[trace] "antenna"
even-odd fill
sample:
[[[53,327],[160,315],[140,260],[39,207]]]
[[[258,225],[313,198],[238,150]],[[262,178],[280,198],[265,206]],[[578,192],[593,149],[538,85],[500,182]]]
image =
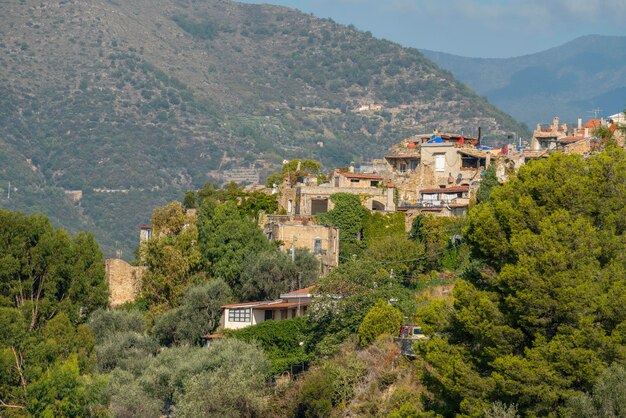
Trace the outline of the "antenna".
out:
[[[10,180],[8,184],[7,199],[10,200],[11,184]]]
[[[588,114],[592,114],[594,115],[594,119],[597,119],[599,114],[602,112],[602,109],[598,107],[598,108],[593,109],[589,111],[587,111]]]

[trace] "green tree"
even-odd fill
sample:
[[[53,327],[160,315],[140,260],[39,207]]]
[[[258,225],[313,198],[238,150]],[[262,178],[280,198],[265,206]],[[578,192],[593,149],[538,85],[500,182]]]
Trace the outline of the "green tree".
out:
[[[162,345],[183,344],[200,344],[203,336],[217,329],[222,312],[221,306],[232,300],[232,292],[226,283],[220,279],[213,279],[207,282],[191,286],[186,290],[179,306],[166,312],[157,318],[154,328],[154,333]]]
[[[621,417],[626,415],[626,368],[622,365],[615,363],[604,370],[600,377],[594,386],[591,394],[579,394],[572,397],[568,402],[568,406],[567,415],[573,418],[590,418],[613,417]]]
[[[76,356],[70,356],[65,362],[57,364],[45,372],[41,379],[29,386],[28,395],[29,399],[28,411],[35,416],[48,417],[83,417],[87,416],[104,417],[108,416],[106,406],[106,379],[100,376],[90,377],[81,375]]]
[[[295,184],[298,177],[309,176],[315,176],[321,173],[321,164],[315,160],[305,159],[295,159],[290,161],[283,165],[282,170],[282,178],[290,180],[290,184]]]
[[[432,270],[445,269],[454,271],[458,271],[460,267],[464,265],[463,255],[469,255],[460,247],[463,245],[462,230],[465,221],[463,219],[440,217],[436,217],[428,214],[416,216],[413,222],[409,237],[413,240],[423,243],[425,249],[426,267]],[[457,240],[461,236],[461,243]]]
[[[54,230],[48,219],[41,215],[27,216],[12,212],[0,210],[0,297],[5,306],[12,306],[20,310],[29,323],[29,331],[36,329],[40,322],[52,317],[56,312],[64,311],[77,322],[87,313],[104,306],[108,303],[108,293],[104,273],[102,254],[92,235],[79,234],[73,239],[61,229]]]
[[[154,210],[152,216],[152,225],[155,235],[164,234],[171,234],[175,235],[180,233],[187,222],[187,218],[185,214],[185,210],[179,201],[173,201],[162,207],[159,207]]]
[[[229,285],[236,295],[240,294],[242,285],[241,276],[246,258],[252,254],[258,254],[273,247],[258,226],[253,221],[242,215],[234,202],[230,201],[220,204],[206,200],[200,209],[198,215],[199,246],[203,256],[209,266],[209,271],[213,277],[223,278]]]
[[[190,416],[260,416],[264,409],[265,385],[261,384],[268,377],[269,363],[262,350],[254,343],[248,343],[232,338],[227,338],[212,343],[210,347],[202,347],[185,345],[162,349],[153,355],[145,354],[141,367],[125,368],[126,364],[121,364],[109,374],[110,409],[113,414],[126,417],[137,416],[157,417],[163,415]]]
[[[345,262],[335,269],[328,275],[319,280],[318,291],[321,296],[313,301],[308,313],[312,326],[308,341],[308,350],[326,355],[334,353],[340,343],[351,335],[355,334],[368,311],[380,299],[388,301],[392,299],[397,300],[397,305],[405,315],[412,315],[415,309],[414,295],[400,284],[400,279],[392,275],[379,263],[373,260],[364,259]]]
[[[188,219],[180,203],[172,202],[165,206],[154,210],[153,219],[156,237],[142,243],[138,249],[139,259],[147,268],[141,279],[141,296],[147,303],[151,311],[157,314],[177,305],[185,290],[191,284],[206,279],[206,262],[198,245],[199,237],[198,227],[192,219]]]
[[[99,310],[93,313],[90,318],[88,324],[94,336],[96,343],[100,343],[110,336],[118,332],[124,332],[129,331],[139,333],[144,333],[146,329],[146,322],[142,314],[137,311],[127,311],[119,309],[111,310]]]
[[[72,359],[76,364],[76,373],[72,365],[72,379],[80,383],[95,378],[95,358],[93,335],[83,323],[91,312],[108,304],[108,292],[104,276],[103,259],[98,245],[90,234],[79,234],[73,238],[60,229],[55,230],[43,215],[27,216],[16,213],[0,210],[0,401],[0,413],[19,413],[24,410],[43,415],[62,414],[75,416],[88,409],[83,399],[76,399],[76,409],[70,405],[48,410],[32,393],[41,393],[43,398],[60,405],[68,402],[59,389],[48,387],[56,385],[55,373],[61,369],[52,369]]]
[[[257,342],[263,349],[271,364],[271,374],[276,375],[286,370],[292,365],[309,363],[309,356],[304,350],[303,344],[311,324],[303,317],[300,317],[291,319],[278,321],[265,321],[259,324],[238,330],[226,330],[225,334],[246,342]]]
[[[370,344],[379,336],[383,334],[389,334],[394,336],[398,333],[403,322],[403,314],[387,302],[379,299],[374,306],[367,313],[359,327],[358,334],[360,345],[364,347]]]
[[[261,191],[254,191],[245,194],[240,200],[240,211],[244,214],[258,221],[259,214],[261,211],[268,214],[272,214],[276,212],[278,208],[277,196],[265,193]]]
[[[427,262],[425,251],[425,247],[423,243],[410,240],[404,237],[400,238],[390,236],[373,242],[368,246],[367,253],[367,257],[384,264],[385,268],[400,278],[407,283],[411,283],[418,273],[423,272]]]
[[[363,235],[368,247],[371,247],[372,244],[382,239],[391,238],[399,240],[406,239],[405,222],[405,213],[394,213],[382,214],[377,212],[371,214],[365,218],[363,228]]]
[[[329,224],[339,229],[340,253],[341,257],[345,260],[355,255],[360,257],[366,244],[363,240],[363,230],[370,213],[361,203],[360,196],[346,193],[338,193],[332,195],[330,198],[334,205],[333,209],[317,216],[317,222],[321,224]]]
[[[520,415],[553,415],[565,413],[565,402],[575,393],[590,390],[608,364],[626,358],[622,329],[626,316],[620,308],[624,302],[621,292],[626,288],[626,259],[622,250],[625,242],[626,151],[609,145],[605,152],[595,154],[586,160],[579,156],[558,154],[522,167],[517,175],[504,185],[493,189],[490,199],[474,207],[468,217],[465,234],[477,259],[462,279],[455,284],[453,308],[445,320],[434,327],[435,336],[420,346],[425,359],[433,368],[425,380],[440,402],[436,408],[442,414],[480,415],[495,401],[517,405]]]
[[[275,249],[258,254],[252,254],[246,258],[241,278],[242,284],[242,298],[248,300],[261,300],[278,298],[281,293],[299,288],[307,287],[315,282],[319,276],[319,262],[312,253],[305,249],[296,249],[294,262],[292,256]]]
[[[273,188],[274,186],[275,185],[280,187],[283,183],[284,179],[282,172],[280,173],[277,172],[275,173],[270,174],[266,180],[265,185],[268,188]]]
[[[195,209],[197,205],[197,198],[196,194],[192,191],[189,191],[185,193],[183,201],[183,207],[186,209]]]
[[[491,194],[492,190],[495,186],[500,185],[497,177],[495,164],[491,164],[486,169],[481,175],[481,181],[476,195],[476,199],[478,203],[484,202],[488,201]]]

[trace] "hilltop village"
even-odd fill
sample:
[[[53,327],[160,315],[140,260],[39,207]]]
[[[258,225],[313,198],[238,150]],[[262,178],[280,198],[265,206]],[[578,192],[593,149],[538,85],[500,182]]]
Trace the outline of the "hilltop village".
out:
[[[375,162],[328,170],[312,159],[284,161],[280,172],[269,175],[266,187],[209,183],[153,210],[149,224],[139,226],[139,243],[132,264],[118,258],[105,260],[92,233],[69,234],[43,216],[0,210],[1,253],[0,402],[3,416],[294,417],[374,416],[408,417],[603,416],[621,402],[626,389],[626,315],[623,308],[626,291],[626,157],[623,115],[566,125],[556,118],[549,126],[538,125],[531,140],[513,140],[498,149],[481,143],[481,138],[440,131],[406,137]]]
[[[325,276],[340,264],[340,232],[337,227],[317,221],[318,217],[334,209],[333,196],[339,194],[355,195],[369,212],[383,214],[403,213],[405,232],[409,232],[416,217],[427,214],[436,217],[465,217],[470,206],[476,202],[476,195],[484,178],[490,175],[495,183],[503,183],[522,166],[534,160],[546,158],[555,152],[588,156],[601,148],[609,140],[615,141],[619,147],[624,147],[624,114],[620,113],[605,119],[578,120],[577,125],[572,127],[560,123],[557,116],[550,125],[537,125],[530,141],[511,143],[499,148],[482,145],[480,136],[470,137],[455,133],[435,131],[431,133],[414,135],[393,146],[386,155],[369,163],[333,170],[327,174],[310,172],[305,166],[307,160],[298,160],[279,177],[283,181],[263,187],[256,185],[246,186],[246,190],[275,197],[278,205],[274,213],[259,213],[258,224],[269,241],[275,241],[281,251],[293,255],[298,250],[307,250],[319,260],[321,276]],[[207,337],[220,336],[219,329],[236,329],[260,323],[268,319],[280,320],[302,316],[315,296],[315,287],[300,288],[294,285],[291,292],[282,293],[278,299],[240,302],[221,306],[223,312],[218,332]],[[106,264],[111,306],[117,306],[133,301],[141,291],[141,277],[147,269],[143,262],[134,267],[120,259],[107,259]],[[140,248],[154,237],[152,225],[140,225]],[[188,208],[185,212],[185,227],[196,223],[196,209]],[[158,236],[167,235],[167,231],[159,230]]]

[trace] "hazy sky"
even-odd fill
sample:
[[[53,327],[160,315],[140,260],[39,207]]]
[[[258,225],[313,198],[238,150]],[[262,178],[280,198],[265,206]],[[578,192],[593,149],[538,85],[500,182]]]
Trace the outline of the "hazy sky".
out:
[[[475,57],[501,57],[516,56],[541,51],[564,43],[582,35],[594,34],[613,35],[626,35],[626,0],[245,0],[249,3],[267,3],[292,7],[319,17],[329,17],[342,24],[354,24],[359,30],[369,30],[377,37],[391,40],[406,46],[428,49]]]

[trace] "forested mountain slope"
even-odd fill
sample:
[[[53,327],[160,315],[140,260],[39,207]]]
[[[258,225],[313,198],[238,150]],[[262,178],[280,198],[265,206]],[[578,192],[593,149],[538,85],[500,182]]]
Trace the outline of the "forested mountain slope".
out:
[[[320,159],[328,167],[381,155],[388,146],[407,134],[434,129],[475,131],[479,125],[491,140],[520,128],[518,124],[412,49],[372,38],[371,34],[285,8],[223,1],[143,0],[128,2],[109,0],[78,1],[72,0],[39,1],[7,0],[0,5],[0,160],[0,206],[23,210],[43,210],[58,224],[73,230],[88,228],[93,230],[109,256],[116,247],[124,250],[127,257],[135,242],[135,225],[147,220],[152,207],[208,180],[210,171],[253,166],[266,173],[285,158],[304,157]],[[63,195],[67,190],[82,190],[83,199],[75,204]],[[358,107],[373,103],[383,103],[383,111],[357,112]],[[9,181],[12,186],[11,201],[7,195]]]

